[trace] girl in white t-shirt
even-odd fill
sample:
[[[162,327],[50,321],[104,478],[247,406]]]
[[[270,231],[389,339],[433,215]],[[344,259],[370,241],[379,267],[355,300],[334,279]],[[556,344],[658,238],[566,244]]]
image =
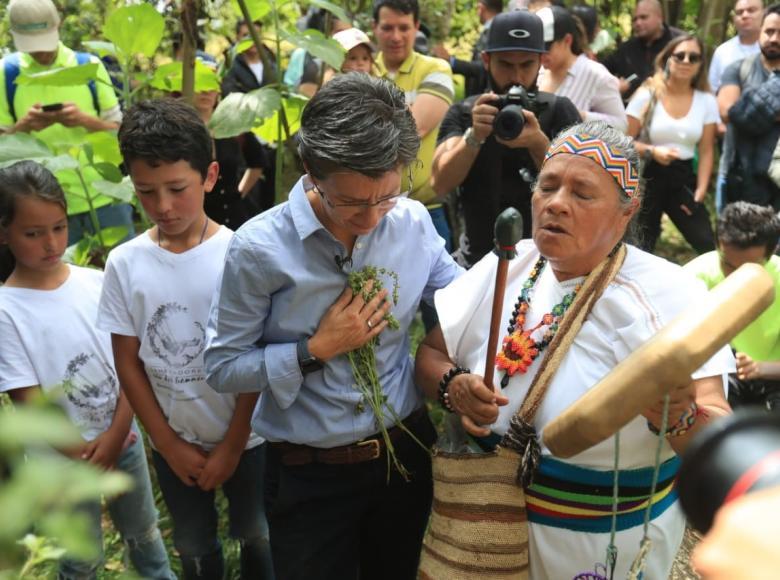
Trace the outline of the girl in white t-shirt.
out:
[[[157,525],[157,517],[143,442],[132,425],[133,412],[120,390],[114,367],[109,334],[94,327],[103,277],[102,272],[68,265],[61,260],[69,238],[65,196],[55,177],[44,167],[32,161],[22,161],[0,171],[0,243],[10,255],[13,269],[0,289],[0,392],[8,392],[14,400],[22,402],[39,389],[51,393],[81,432],[84,444],[63,452],[74,459],[86,461],[102,469],[117,468],[129,474],[134,480],[133,490],[110,501],[107,505],[113,521],[127,544],[130,558],[141,577],[174,578]],[[77,561],[66,558],[60,563],[60,578],[94,577],[101,560]],[[101,538],[101,506],[98,500],[84,506],[83,511],[90,519],[97,538]]]
[[[656,57],[656,72],[636,93],[627,106],[629,135],[636,138],[635,147],[644,158],[643,176],[646,181],[646,191],[638,221],[644,237],[639,245],[643,249],[652,253],[661,231],[661,218],[663,213],[667,214],[693,248],[700,254],[716,249],[708,212],[703,203],[707,193],[713,166],[714,144],[719,114],[716,100],[709,91],[703,45],[700,39],[689,34],[674,38]],[[698,148],[698,169],[694,171],[693,159]]]

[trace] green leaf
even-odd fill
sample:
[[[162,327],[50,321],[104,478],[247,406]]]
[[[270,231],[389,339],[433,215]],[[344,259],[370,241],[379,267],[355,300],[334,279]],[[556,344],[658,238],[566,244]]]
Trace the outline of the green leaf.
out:
[[[56,511],[44,515],[35,525],[48,537],[54,538],[67,552],[70,557],[78,558],[84,560],[92,560],[100,554],[96,539],[92,533],[90,519],[86,513],[65,513]]]
[[[86,64],[65,68],[58,68],[37,73],[31,74],[23,74],[18,77],[16,81],[18,85],[68,86],[81,85],[96,79],[99,65],[96,63],[90,63]]]
[[[0,162],[11,161],[17,161],[25,159],[50,157],[54,156],[51,150],[41,141],[29,134],[22,133],[0,135]]]
[[[284,108],[287,122],[291,135],[295,134],[300,127],[300,122],[303,110],[308,100],[307,98],[299,95],[292,95],[281,100]],[[278,114],[277,112],[258,127],[254,128],[253,132],[263,141],[270,144],[276,144],[278,135]],[[282,135],[285,139],[284,129],[282,129]]]
[[[115,45],[118,52],[128,58],[140,54],[149,57],[153,57],[163,37],[165,23],[163,17],[148,3],[120,7],[109,16],[104,27],[104,36]]]
[[[101,57],[101,58],[107,55],[116,56],[116,47],[113,43],[104,41],[82,41],[82,45],[90,50],[90,52],[94,53]]]
[[[254,45],[253,39],[248,38],[238,43],[235,47],[235,54],[240,54],[244,52],[250,48]]]
[[[84,236],[78,243],[68,246],[62,258],[65,262],[79,266],[85,266],[91,261],[91,251],[97,243],[92,236]]]
[[[123,180],[123,175],[117,166],[113,164],[105,162],[99,162],[92,165],[100,174],[103,177],[107,180],[113,183],[119,183]]]
[[[328,11],[340,20],[346,23],[351,23],[351,20],[343,8],[333,3],[326,0],[310,0],[308,4],[322,8]]]
[[[276,88],[264,87],[248,93],[232,93],[220,102],[213,115],[209,125],[215,138],[225,138],[235,136],[250,130],[264,119],[272,115],[280,107],[281,97]]]
[[[134,188],[129,178],[125,176],[119,183],[103,180],[96,180],[92,182],[92,186],[98,193],[121,201],[128,204],[134,196]]]
[[[79,166],[78,161],[69,155],[64,154],[53,157],[34,159],[36,161],[40,163],[50,171],[53,173],[57,173],[59,171],[67,169],[75,169]]]
[[[89,133],[84,137],[84,141],[89,144],[93,151],[94,157],[102,161],[110,163],[117,166],[121,164],[123,160],[119,147],[119,143],[116,133],[111,131],[99,131]]]
[[[171,62],[157,68],[150,82],[151,86],[160,90],[171,92],[175,91],[180,92],[182,87],[183,64],[180,62]],[[219,77],[214,70],[199,60],[195,60],[195,92],[220,91],[220,82]]]
[[[309,29],[302,33],[298,32],[294,32],[282,31],[282,38],[296,46],[303,48],[308,52],[321,59],[336,70],[340,70],[345,56],[345,51],[339,42],[330,38],[326,38],[320,31]]]
[[[42,408],[31,406],[23,406],[2,412],[2,420],[0,420],[0,448],[10,449],[19,448],[29,444],[46,444],[56,446],[68,446],[83,442],[79,431],[60,409]]]
[[[125,239],[129,233],[129,228],[126,226],[113,226],[101,229],[101,236],[106,247],[113,248]]]
[[[250,15],[253,22],[264,19],[271,11],[271,6],[270,2],[275,0],[244,0]],[[230,0],[239,18],[243,19],[243,14],[238,4],[237,0]]]

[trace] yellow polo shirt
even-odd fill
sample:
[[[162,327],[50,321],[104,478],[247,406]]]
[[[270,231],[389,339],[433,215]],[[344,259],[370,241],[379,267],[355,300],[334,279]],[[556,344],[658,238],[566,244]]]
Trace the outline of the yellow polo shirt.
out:
[[[412,52],[395,73],[389,72],[385,66],[382,53],[378,54],[377,63],[380,76],[392,80],[405,94],[407,104],[411,107],[419,94],[432,94],[442,99],[450,106],[454,101],[454,87],[450,65],[444,60]],[[438,133],[438,126],[422,139],[417,159],[418,163],[412,170],[413,180],[410,197],[426,205],[435,204],[438,198],[430,183],[432,164]],[[402,189],[408,189],[408,178],[404,177]]]
[[[111,84],[110,78],[102,62],[95,56],[91,56],[91,61],[98,64],[98,78],[95,82],[100,109],[100,113],[95,109],[91,91],[86,84],[69,86],[17,85],[13,103],[17,119],[21,119],[34,104],[39,103],[43,105],[65,102],[73,102],[82,111],[90,115],[108,120],[121,121],[121,114],[117,97]],[[63,145],[80,146],[87,131],[81,127],[69,127],[56,123],[44,129],[30,133],[54,149]],[[58,68],[65,68],[78,66],[76,55],[74,51],[60,43],[55,61],[50,65],[41,65],[26,53],[19,53],[20,75],[37,73]],[[86,212],[90,208],[80,192],[81,185],[74,173],[72,181],[68,175],[58,176],[67,194],[68,214],[72,215]],[[5,71],[4,62],[0,59],[0,128],[8,128],[15,124],[7,102],[5,86]],[[93,192],[95,206],[100,207],[109,204],[112,200]],[[96,172],[87,176],[88,183],[91,179],[102,179]]]

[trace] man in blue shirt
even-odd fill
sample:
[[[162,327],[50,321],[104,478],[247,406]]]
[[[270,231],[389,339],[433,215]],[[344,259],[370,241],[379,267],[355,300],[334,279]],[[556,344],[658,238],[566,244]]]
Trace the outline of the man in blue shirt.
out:
[[[291,190],[289,201],[251,220],[236,232],[227,253],[224,274],[212,307],[205,357],[209,383],[220,392],[262,392],[252,428],[270,442],[265,480],[272,549],[277,579],[298,578],[414,579],[432,495],[430,456],[395,422],[390,408],[416,438],[430,446],[436,435],[425,411],[421,390],[414,384],[408,332],[421,298],[432,304],[433,294],[463,272],[446,251],[425,207],[401,191],[402,177],[415,159],[420,144],[414,121],[401,93],[391,82],[352,73],[335,78],[317,93],[303,112],[298,148],[307,173]],[[347,354],[376,338],[376,376],[387,402],[381,404],[394,453],[411,475],[408,483],[394,468],[374,415],[358,388]],[[348,287],[348,274],[372,266],[396,273],[399,286],[397,301],[384,291],[367,301]],[[387,327],[388,311],[401,323],[396,331]],[[392,277],[382,277],[385,287],[392,288]]]

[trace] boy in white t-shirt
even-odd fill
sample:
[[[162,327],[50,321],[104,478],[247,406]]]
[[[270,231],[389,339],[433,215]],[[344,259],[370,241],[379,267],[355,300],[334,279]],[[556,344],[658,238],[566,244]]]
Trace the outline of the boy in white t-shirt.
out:
[[[14,401],[23,402],[40,389],[55,399],[81,433],[84,443],[62,452],[69,457],[90,463],[102,469],[117,469],[132,477],[133,486],[130,491],[107,501],[108,511],[127,548],[127,554],[139,576],[159,580],[174,579],[157,522],[158,515],[151,486],[144,444],[132,422],[132,409],[121,393],[114,368],[109,335],[94,328],[103,277],[102,271],[67,265],[61,259],[67,245],[68,229],[65,194],[52,173],[34,161],[23,161],[0,170],[0,253],[9,253],[12,271],[0,270],[0,332],[0,392],[8,392]],[[66,556],[59,563],[58,577],[64,580],[96,578],[102,555],[101,502],[94,500],[80,503],[78,509],[87,519],[99,556],[91,560],[77,560]]]
[[[232,232],[210,220],[204,212],[204,195],[214,187],[220,167],[213,160],[212,137],[194,109],[181,102],[166,99],[139,103],[127,111],[119,132],[120,148],[139,200],[155,227],[111,252],[98,314],[98,327],[111,332],[117,371],[131,405],[150,436],[159,484],[174,523],[174,544],[182,560],[183,578],[223,578],[224,562],[218,536],[214,489],[221,485],[229,502],[230,534],[241,542],[241,576],[247,578],[271,578],[272,570],[263,499],[264,441],[251,432],[250,421],[258,394],[220,395],[206,384],[203,363],[206,321]]]

